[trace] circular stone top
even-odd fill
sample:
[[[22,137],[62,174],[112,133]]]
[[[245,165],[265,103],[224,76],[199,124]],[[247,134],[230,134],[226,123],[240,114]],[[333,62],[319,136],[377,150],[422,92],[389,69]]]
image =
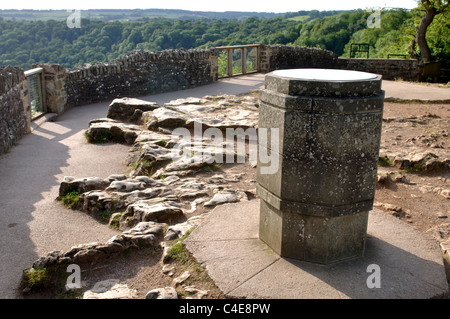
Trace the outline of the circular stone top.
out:
[[[273,75],[295,79],[311,81],[325,81],[329,82],[336,81],[361,81],[375,79],[377,78],[377,75],[365,72],[345,70],[335,69],[290,69],[286,70],[281,70],[273,71]]]
[[[318,69],[306,68],[304,69],[293,69],[277,70],[267,74],[265,77],[265,89],[293,96],[308,96],[337,97],[342,98],[349,97],[380,96],[382,75],[358,71],[335,69]]]

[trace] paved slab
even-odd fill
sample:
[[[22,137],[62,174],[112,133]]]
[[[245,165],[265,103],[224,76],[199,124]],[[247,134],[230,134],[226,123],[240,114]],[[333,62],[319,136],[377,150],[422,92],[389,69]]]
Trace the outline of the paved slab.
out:
[[[450,87],[438,87],[424,84],[408,82],[398,81],[393,81],[383,80],[382,85],[382,89],[385,90],[385,101],[414,102],[421,101],[435,103],[441,103],[450,104]]]
[[[376,209],[370,212],[365,257],[358,259],[325,266],[280,257],[258,238],[259,218],[259,199],[216,207],[199,227],[194,230],[185,242],[187,248],[206,269],[213,280],[227,296],[240,298],[305,299],[422,299],[446,296],[449,292],[439,242],[396,218]],[[368,288],[367,281],[373,273],[369,265],[379,265],[381,288]]]
[[[206,85],[190,89],[173,92],[152,95],[142,96],[138,99],[155,102],[161,105],[175,99],[190,97],[201,98],[207,95],[214,95],[229,94],[236,95],[243,94],[262,89],[264,88],[264,78],[265,74],[259,73],[255,73],[253,74],[245,75],[221,79],[219,81]]]

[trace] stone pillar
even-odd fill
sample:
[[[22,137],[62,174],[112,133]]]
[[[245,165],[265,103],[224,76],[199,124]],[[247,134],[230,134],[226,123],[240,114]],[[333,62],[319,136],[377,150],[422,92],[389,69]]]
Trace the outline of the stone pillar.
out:
[[[42,64],[37,66],[44,69],[44,78],[45,82],[44,86],[46,105],[47,112],[61,114],[66,110],[67,106],[67,94],[65,88],[66,69],[60,65],[50,64]]]
[[[367,229],[368,213],[373,207],[381,132],[384,93],[381,89],[381,76],[363,72],[319,69],[293,69],[275,71],[265,76],[265,89],[260,93],[258,177],[257,191],[261,199],[260,216],[260,239],[266,243],[277,253],[282,256],[316,263],[327,264],[363,256]],[[265,166],[260,159],[263,150],[279,161],[277,172],[264,173]],[[279,141],[271,148],[271,131],[279,128]],[[261,136],[266,127],[268,134],[268,143],[262,143]]]

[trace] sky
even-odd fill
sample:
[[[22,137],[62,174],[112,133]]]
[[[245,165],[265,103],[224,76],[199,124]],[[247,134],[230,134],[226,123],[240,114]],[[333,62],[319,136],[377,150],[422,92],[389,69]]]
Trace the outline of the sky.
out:
[[[81,10],[92,9],[151,9],[155,8],[164,9],[181,9],[195,11],[242,11],[265,12],[294,12],[302,10],[343,10],[377,8],[400,8],[411,9],[417,6],[417,1],[413,0],[322,0],[309,1],[289,0],[280,0],[270,1],[260,0],[256,1],[244,0],[225,0],[221,1],[217,0],[200,1],[196,0],[178,0],[160,1],[144,0],[122,1],[100,0],[64,0],[31,0],[9,1],[1,0],[0,9],[34,9],[38,10],[51,9]]]

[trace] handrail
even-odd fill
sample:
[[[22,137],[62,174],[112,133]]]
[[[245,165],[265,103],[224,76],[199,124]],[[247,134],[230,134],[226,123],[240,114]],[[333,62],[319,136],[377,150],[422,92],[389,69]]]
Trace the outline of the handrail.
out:
[[[259,72],[260,68],[260,58],[261,44],[249,44],[247,45],[239,45],[225,46],[215,47],[216,50],[221,51],[226,51],[226,65],[226,70],[221,70],[219,65],[218,76],[219,78],[228,77],[232,77],[230,76],[245,74]],[[248,49],[256,49],[255,61],[250,61],[251,65],[247,63]],[[239,60],[233,60],[233,54],[235,50],[240,50],[240,66],[235,64]],[[221,59],[224,59],[225,57],[218,54],[218,63],[221,64]]]
[[[245,48],[252,47],[260,47],[263,45],[261,44],[250,44],[246,45],[240,45],[224,46],[216,47],[214,48],[218,50],[231,49]]]
[[[24,72],[25,78],[28,83],[29,89],[28,89],[30,100],[29,98],[30,108],[30,118],[33,120],[38,118],[46,113],[46,103],[44,83],[45,83],[44,70],[43,68],[34,68]]]
[[[40,73],[43,73],[44,69],[42,68],[34,68],[29,70],[28,70],[24,72],[25,77],[29,77]]]

